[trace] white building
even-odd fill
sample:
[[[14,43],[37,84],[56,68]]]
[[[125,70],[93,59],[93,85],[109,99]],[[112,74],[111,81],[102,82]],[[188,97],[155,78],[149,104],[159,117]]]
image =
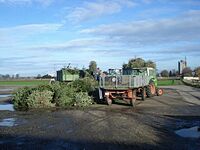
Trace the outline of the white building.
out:
[[[178,67],[179,75],[181,75],[183,70],[183,69],[187,67],[187,64],[186,59],[184,60],[180,60],[178,63]]]

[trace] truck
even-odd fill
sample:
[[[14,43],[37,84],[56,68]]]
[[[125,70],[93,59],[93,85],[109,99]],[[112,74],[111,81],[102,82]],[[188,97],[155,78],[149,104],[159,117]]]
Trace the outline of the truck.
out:
[[[118,73],[114,74],[114,73],[106,75],[101,75],[99,79],[99,86],[98,91],[100,100],[105,100],[109,106],[110,105],[111,105],[114,100],[117,99],[121,99],[128,102],[129,103],[134,107],[135,107],[135,103],[138,96],[141,100],[145,100],[146,97],[152,97],[156,95],[160,97],[163,93],[163,91],[160,87],[159,89],[157,83],[156,73],[155,69],[150,67],[145,67],[143,68],[124,69],[123,68],[122,73]]]

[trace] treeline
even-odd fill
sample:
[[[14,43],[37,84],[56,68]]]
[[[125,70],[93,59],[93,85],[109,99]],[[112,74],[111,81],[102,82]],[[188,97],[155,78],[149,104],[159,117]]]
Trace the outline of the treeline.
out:
[[[19,79],[20,77],[20,75],[18,74],[14,75],[4,74],[6,75],[0,74],[0,79]]]
[[[198,67],[193,70],[189,67],[187,67],[183,69],[181,74],[177,71],[174,69],[169,71],[167,70],[162,70],[158,76],[165,77],[200,77],[200,66]]]
[[[34,78],[39,79],[51,79],[55,77],[48,74],[41,76],[43,75],[38,74],[37,77]]]
[[[54,77],[48,74],[44,75],[43,76],[39,74],[35,77],[33,76],[34,77],[27,76],[29,77],[22,77],[18,74],[14,75],[4,74],[6,75],[0,74],[0,79],[3,80],[19,79],[50,79],[54,78]]]

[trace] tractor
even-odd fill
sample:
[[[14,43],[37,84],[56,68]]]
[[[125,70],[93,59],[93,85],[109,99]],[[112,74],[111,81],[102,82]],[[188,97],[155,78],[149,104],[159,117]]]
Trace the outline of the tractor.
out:
[[[99,90],[98,88],[99,95],[99,99],[101,100],[105,100],[109,106],[110,105],[111,105],[113,100],[117,99],[121,99],[129,103],[134,107],[135,107],[135,103],[137,98],[140,96],[141,100],[145,100],[146,97],[151,97],[156,96],[154,95],[160,96],[163,94],[163,90],[160,88],[158,88],[157,83],[156,72],[154,68],[146,67],[144,68],[123,69],[122,72],[119,72],[115,74],[111,74],[105,75],[100,76],[99,83]]]

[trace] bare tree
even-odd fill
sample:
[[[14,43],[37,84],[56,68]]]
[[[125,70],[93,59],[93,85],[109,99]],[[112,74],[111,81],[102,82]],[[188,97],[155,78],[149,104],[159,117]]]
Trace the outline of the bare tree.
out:
[[[192,76],[192,71],[190,67],[187,67],[183,69],[182,74],[184,77],[188,77]]]

